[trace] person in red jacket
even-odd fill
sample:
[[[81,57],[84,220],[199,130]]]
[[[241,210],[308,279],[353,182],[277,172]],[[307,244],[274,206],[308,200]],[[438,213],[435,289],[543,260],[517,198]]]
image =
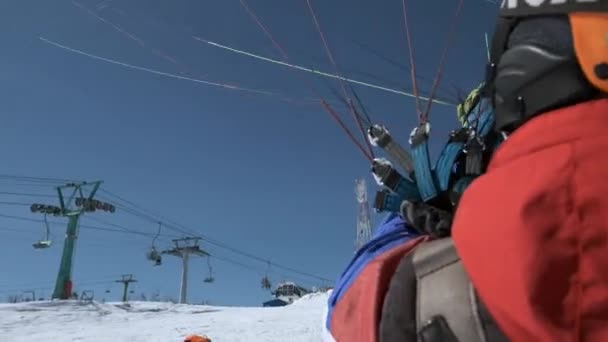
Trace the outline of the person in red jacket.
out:
[[[463,265],[481,300],[496,323],[511,341],[608,341],[608,1],[533,1],[510,1],[504,1],[492,46],[492,61],[488,81],[495,108],[496,127],[506,138],[491,159],[486,172],[472,183],[461,197],[452,225],[452,238]]]

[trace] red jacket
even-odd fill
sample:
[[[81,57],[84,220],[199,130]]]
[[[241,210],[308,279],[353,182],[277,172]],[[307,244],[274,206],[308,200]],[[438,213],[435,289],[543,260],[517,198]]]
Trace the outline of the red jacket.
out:
[[[460,202],[453,226],[453,238],[464,265],[488,310],[511,341],[550,342],[573,341],[608,341],[608,98],[585,103],[544,114],[528,122],[508,138],[498,150],[490,163],[487,173],[477,179],[465,192]]]

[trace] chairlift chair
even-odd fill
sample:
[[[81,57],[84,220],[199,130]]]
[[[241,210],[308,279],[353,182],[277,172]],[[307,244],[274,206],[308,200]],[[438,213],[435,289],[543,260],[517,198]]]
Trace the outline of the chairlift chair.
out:
[[[270,271],[271,265],[270,261],[267,261],[267,269],[265,275],[261,280],[261,288],[265,290],[271,290],[272,286],[272,284],[269,277],[269,273]]]
[[[43,249],[48,248],[51,246],[52,242],[49,240],[41,240],[32,244],[32,246],[36,249]]]
[[[162,265],[162,257],[161,253],[157,251],[155,247],[154,246],[146,253],[146,257],[149,261],[153,261],[154,262],[153,266],[158,266]]]
[[[162,265],[162,253],[157,250],[155,246],[155,243],[160,234],[162,226],[162,222],[159,222],[159,225],[158,230],[152,241],[151,247],[149,251],[146,253],[146,257],[149,261],[153,261],[154,262],[153,266],[158,266]]]
[[[270,290],[272,288],[272,284],[268,276],[264,276],[261,280],[261,288],[266,290]]]
[[[215,279],[213,275],[213,272],[209,257],[208,255],[207,259],[208,269],[208,275],[203,281],[208,284],[213,283],[214,283]]]
[[[44,238],[32,244],[32,246],[36,249],[45,249],[50,247],[52,243],[51,239],[50,238],[50,229],[49,224],[47,220],[47,216],[45,213],[44,217],[45,227],[45,231]]]

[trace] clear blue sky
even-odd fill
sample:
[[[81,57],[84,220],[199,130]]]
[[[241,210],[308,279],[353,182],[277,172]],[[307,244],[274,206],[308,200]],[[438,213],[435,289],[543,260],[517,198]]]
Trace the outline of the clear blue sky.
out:
[[[94,54],[153,69],[273,91],[299,98],[315,97],[297,72],[204,45],[191,39],[193,35],[276,58],[281,57],[236,0],[114,1],[97,13],[140,38],[144,47],[73,5],[71,1],[20,0],[0,3],[0,40],[3,44],[0,60],[0,174],[104,181],[103,188],[234,248],[303,271],[335,280],[352,255],[356,214],[353,179],[369,175],[369,165],[330,117],[319,106],[299,106],[261,95],[251,95],[132,70],[74,54],[41,42],[39,36]],[[333,0],[312,2],[340,67],[355,78],[410,88],[407,52],[400,1]],[[133,273],[140,282],[134,286],[135,293],[159,291],[162,297],[177,297],[180,273],[179,260],[166,256],[163,267],[153,267],[144,257],[152,237],[82,227],[77,245],[74,277],[76,290],[95,290],[96,296],[116,300],[120,291],[111,281],[126,273]],[[0,299],[33,288],[48,298],[55,282],[65,225],[52,225],[55,246],[47,250],[33,250],[31,243],[42,236],[43,223],[0,217]],[[217,281],[211,285],[203,284],[207,263],[201,259],[192,260],[189,300],[229,305],[258,305],[270,295],[259,288],[266,264],[203,242],[210,253],[246,266],[211,258]],[[491,31],[497,5],[481,0],[466,0],[441,91],[453,99],[455,85],[465,92],[482,80],[485,58],[484,31]],[[249,4],[291,55],[291,61],[332,72],[304,0],[249,0]],[[407,0],[418,72],[429,80],[433,77],[457,1]],[[386,123],[403,143],[416,121],[413,99],[356,87],[375,121]],[[57,199],[6,193],[53,195],[53,187],[0,177],[0,210],[0,214],[41,220],[22,203],[43,202],[54,203]],[[84,217],[82,225],[155,233],[157,225],[119,210],[116,214],[97,213]],[[435,156],[455,122],[454,108],[435,105],[431,115]],[[271,280],[294,280],[306,286],[323,285],[318,281],[271,266]],[[330,101],[337,101],[328,87],[340,88],[337,82],[307,76]],[[399,68],[359,46],[365,45],[385,57],[403,65]],[[356,127],[346,110],[339,108],[350,128]],[[174,64],[154,53],[153,48],[178,61]],[[99,0],[82,0],[81,4],[94,9]],[[377,188],[368,177],[370,200]],[[159,247],[169,247],[169,238],[159,239]],[[164,230],[163,234],[176,235],[176,231]]]

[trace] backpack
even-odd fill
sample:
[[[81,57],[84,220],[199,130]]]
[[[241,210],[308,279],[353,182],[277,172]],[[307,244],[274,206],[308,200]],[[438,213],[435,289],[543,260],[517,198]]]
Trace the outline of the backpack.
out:
[[[391,280],[389,288],[385,296],[379,326],[379,342],[500,342],[509,341],[494,321],[480,300],[462,265],[451,238],[443,238],[423,243],[402,258]]]

